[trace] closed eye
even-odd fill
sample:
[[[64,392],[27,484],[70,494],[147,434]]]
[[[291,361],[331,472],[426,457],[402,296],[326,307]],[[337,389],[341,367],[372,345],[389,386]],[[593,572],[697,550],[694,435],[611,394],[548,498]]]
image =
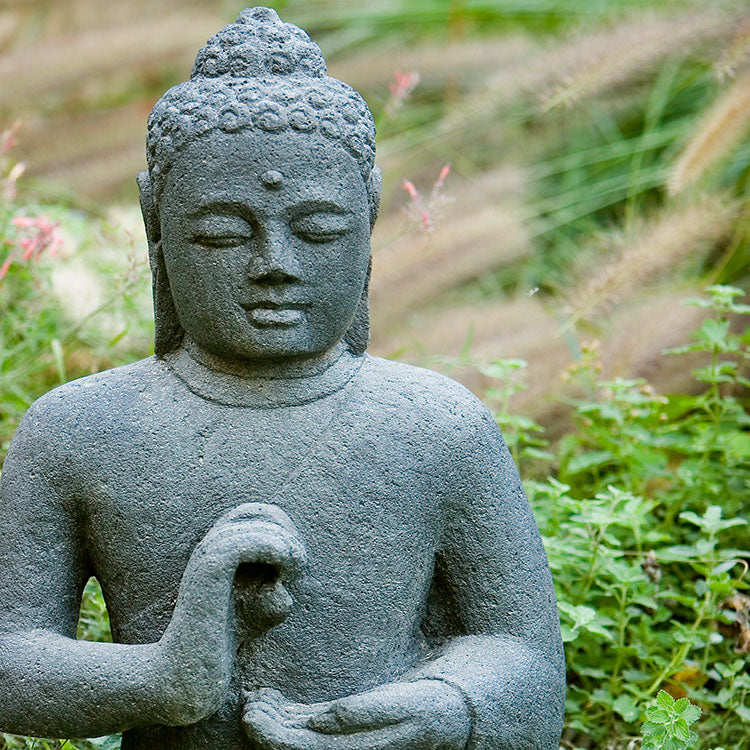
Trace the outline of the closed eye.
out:
[[[298,237],[311,242],[327,242],[345,234],[351,229],[351,218],[349,214],[329,211],[317,211],[294,218],[290,223],[291,229]]]
[[[191,241],[195,244],[207,247],[218,248],[237,247],[246,243],[250,238],[248,234],[238,235],[227,235],[223,234],[219,235],[203,234],[192,237]]]
[[[209,214],[201,217],[190,225],[191,232],[190,240],[193,244],[210,248],[225,248],[238,247],[245,244],[254,236],[255,232],[251,223],[241,217],[229,214]]]

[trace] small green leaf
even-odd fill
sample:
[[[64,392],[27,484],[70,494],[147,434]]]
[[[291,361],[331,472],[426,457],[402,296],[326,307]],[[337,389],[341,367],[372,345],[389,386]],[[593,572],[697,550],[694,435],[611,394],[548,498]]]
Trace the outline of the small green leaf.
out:
[[[656,724],[665,724],[670,721],[670,713],[657,707],[649,707],[647,710],[647,716],[649,721]]]
[[[657,705],[661,708],[671,711],[673,707],[675,702],[671,695],[664,690],[660,690],[658,694],[656,699]]]
[[[631,696],[625,695],[619,695],[612,704],[613,709],[626,721],[631,722],[636,720],[639,714],[639,710],[635,700]]]
[[[690,733],[688,722],[683,718],[679,718],[672,726],[672,732],[674,737],[684,742],[688,740]]]

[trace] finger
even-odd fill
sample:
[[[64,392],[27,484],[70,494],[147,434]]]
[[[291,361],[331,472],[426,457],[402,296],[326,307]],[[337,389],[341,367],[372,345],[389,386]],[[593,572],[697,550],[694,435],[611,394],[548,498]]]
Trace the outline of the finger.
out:
[[[334,736],[317,733],[308,729],[291,726],[280,720],[265,706],[259,703],[254,703],[249,706],[243,717],[243,725],[249,738],[256,743],[261,750],[364,750],[413,750],[419,747],[426,747],[417,722],[405,722],[371,731],[340,734]]]
[[[375,730],[398,724],[408,719],[412,718],[410,713],[396,704],[369,700],[369,693],[361,696],[353,696],[335,701],[325,710],[316,714],[308,721],[307,726],[314,731],[326,734],[345,734]]]
[[[261,750],[326,750],[314,733],[298,727],[291,727],[276,718],[268,706],[261,703],[251,703],[243,715],[242,723],[246,734],[253,743]]]
[[[265,702],[275,706],[281,711],[291,717],[298,717],[306,721],[314,714],[322,712],[331,705],[331,701],[327,701],[308,704],[291,701],[279,691],[272,688],[265,687],[250,691],[243,691],[243,703],[248,704],[254,702]]]
[[[279,724],[285,726],[291,726],[286,715],[281,707],[275,704],[262,701],[256,701],[246,706],[244,710],[245,715],[249,712],[257,710],[264,713],[274,721]]]
[[[305,551],[300,540],[292,536],[275,524],[257,522],[228,525],[210,533],[199,545],[195,554],[197,560],[204,558],[215,567],[225,571],[236,568],[240,563],[265,563],[277,567],[283,580],[292,580],[300,576],[306,562]]]
[[[224,524],[239,521],[259,520],[264,521],[275,522],[290,531],[296,533],[296,529],[291,519],[285,511],[277,505],[265,503],[252,502],[254,503],[244,503],[228,510],[215,522],[214,527]]]
[[[329,734],[364,731],[388,726],[414,718],[415,712],[411,693],[399,684],[392,684],[385,687],[333,701],[327,709],[316,716],[307,724],[312,729]]]
[[[333,735],[317,734],[318,742],[306,746],[311,746],[318,750],[376,750],[433,750],[437,747],[442,747],[442,744],[436,744],[428,738],[416,722],[404,722],[397,724],[372,730]]]

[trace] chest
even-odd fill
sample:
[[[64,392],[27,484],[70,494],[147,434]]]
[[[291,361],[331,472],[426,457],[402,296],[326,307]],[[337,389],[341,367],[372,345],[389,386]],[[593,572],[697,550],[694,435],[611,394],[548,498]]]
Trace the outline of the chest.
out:
[[[229,508],[245,502],[276,503],[289,514],[304,540],[310,568],[295,597],[309,606],[339,617],[362,616],[361,601],[373,602],[371,616],[377,618],[377,609],[408,608],[423,600],[441,527],[438,488],[433,484],[429,453],[387,426],[342,418],[335,409],[271,414],[242,410],[219,410],[196,416],[123,433],[101,460],[84,500],[89,557],[106,593],[114,627],[137,637],[142,627],[159,632],[168,622],[182,575],[192,550],[220,515]]]

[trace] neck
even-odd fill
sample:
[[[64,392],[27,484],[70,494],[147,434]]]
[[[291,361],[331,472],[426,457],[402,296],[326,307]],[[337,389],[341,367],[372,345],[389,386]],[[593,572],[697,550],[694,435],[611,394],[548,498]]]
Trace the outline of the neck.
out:
[[[186,342],[183,346],[165,358],[162,363],[191,391],[206,400],[229,406],[261,408],[271,408],[303,405],[331,395],[343,389],[357,374],[366,357],[352,355],[342,342],[323,355],[312,358],[265,362],[258,366],[254,363],[229,361],[211,354],[196,346],[194,342]]]
[[[330,349],[320,354],[305,356],[248,360],[228,359],[210,352],[201,347],[191,339],[186,337],[182,346],[189,354],[191,358],[210,370],[249,379],[257,378],[270,379],[292,379],[316,376],[325,371],[340,358],[346,348],[344,342],[339,342]]]

